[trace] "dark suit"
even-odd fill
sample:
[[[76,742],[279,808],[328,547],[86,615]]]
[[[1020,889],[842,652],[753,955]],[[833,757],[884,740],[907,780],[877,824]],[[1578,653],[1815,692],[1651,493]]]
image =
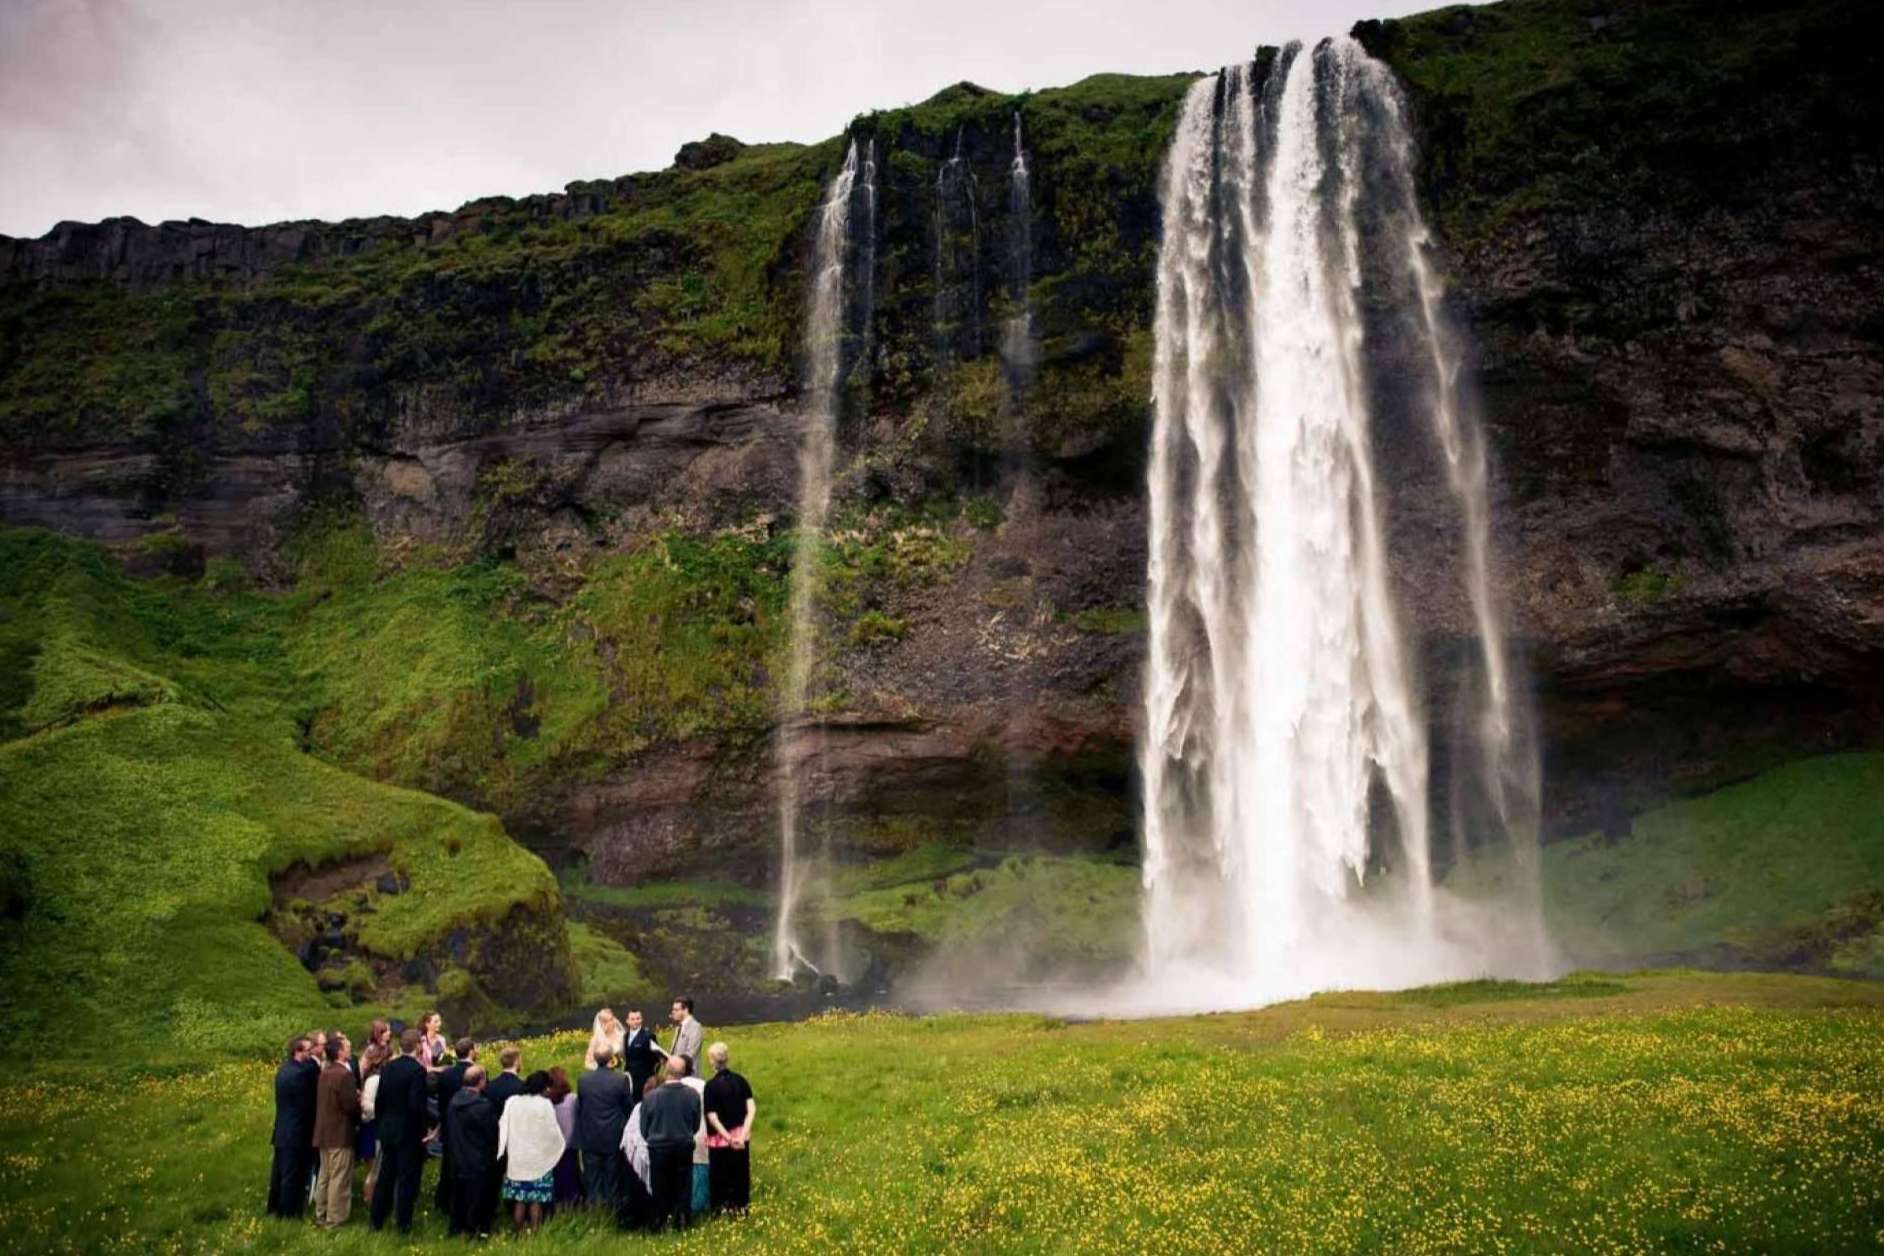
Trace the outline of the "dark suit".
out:
[[[462,1087],[464,1074],[471,1065],[470,1061],[462,1060],[432,1075],[439,1122],[441,1144],[444,1150],[440,1176],[435,1192],[434,1203],[439,1213],[449,1215],[455,1182],[451,1167],[451,1142],[449,1138],[450,1106],[452,1100]]]
[[[385,1065],[381,1071],[375,1107],[376,1135],[380,1166],[371,1209],[371,1228],[381,1230],[397,1199],[397,1227],[402,1234],[410,1231],[425,1158],[423,1139],[428,1130],[427,1072],[415,1057],[401,1055]]]
[[[312,1140],[320,1066],[310,1058],[284,1061],[275,1077],[275,1119],[272,1136],[273,1153],[267,1207],[269,1214],[291,1219],[304,1215],[309,1198],[316,1159]]]
[[[579,1081],[575,1141],[581,1155],[583,1176],[589,1204],[615,1208],[621,1195],[623,1158],[621,1147],[623,1133],[629,1113],[635,1105],[628,1077],[614,1069],[598,1068],[585,1072]]]
[[[446,1156],[453,1180],[448,1232],[453,1235],[477,1235],[490,1233],[497,1200],[497,1149],[499,1133],[497,1107],[483,1092],[461,1087],[452,1098],[446,1116]]]
[[[523,1079],[515,1073],[503,1072],[489,1081],[484,1092],[485,1096],[492,1104],[500,1120],[505,1106],[509,1100],[523,1091]]]
[[[625,1037],[623,1055],[625,1067],[634,1099],[638,1102],[649,1077],[653,1076],[658,1063],[654,1047],[654,1039],[651,1031],[644,1027]]]

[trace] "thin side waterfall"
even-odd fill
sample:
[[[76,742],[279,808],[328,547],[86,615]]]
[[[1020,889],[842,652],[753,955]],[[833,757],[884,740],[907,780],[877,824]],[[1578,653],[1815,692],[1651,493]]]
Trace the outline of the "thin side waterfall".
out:
[[[981,341],[980,237],[979,233],[978,184],[973,169],[963,157],[964,128],[958,128],[952,156],[938,168],[936,186],[934,307],[933,316],[938,362],[946,364],[960,358],[973,358],[979,356]]]
[[[1011,399],[1019,400],[1032,384],[1036,355],[1031,303],[1033,215],[1031,193],[1031,179],[1024,148],[1021,115],[1014,113],[1014,149],[1008,180],[1007,257],[1007,280],[1009,312],[1003,326],[1001,351]]]
[[[841,168],[828,187],[819,212],[807,322],[807,404],[799,454],[798,512],[789,589],[789,649],[781,699],[780,732],[776,743],[781,864],[780,900],[774,942],[774,972],[789,980],[802,965],[818,975],[831,968],[835,949],[827,937],[814,957],[799,930],[798,911],[807,889],[806,852],[800,849],[803,774],[818,757],[818,745],[802,745],[793,724],[805,715],[817,650],[817,610],[819,550],[829,511],[840,390],[843,380],[847,295],[845,277],[852,197],[859,175],[859,150],[853,140]],[[874,178],[866,180],[866,204],[874,214]]]
[[[1531,973],[1546,966],[1533,902],[1516,906],[1441,902],[1430,836],[1428,723],[1394,592],[1373,443],[1361,290],[1378,247],[1417,297],[1414,315],[1434,366],[1432,417],[1462,521],[1463,570],[1485,672],[1476,736],[1509,844],[1535,843],[1535,828],[1514,811],[1526,754],[1503,626],[1490,590],[1489,521],[1482,442],[1457,398],[1461,354],[1440,316],[1441,295],[1413,190],[1411,145],[1396,84],[1351,39],[1285,49],[1267,70],[1235,65],[1192,85],[1166,162],[1155,335],[1155,420],[1149,472],[1148,643],[1140,765],[1144,784],[1148,969],[1153,997],[1214,1006],[1247,1005],[1331,987],[1389,987],[1500,971]]]
[[[860,350],[862,361],[869,362],[874,354],[874,320],[876,285],[876,260],[878,223],[877,146],[873,136],[866,143],[861,174],[863,222],[859,233],[857,266],[860,286],[860,317],[863,340]]]

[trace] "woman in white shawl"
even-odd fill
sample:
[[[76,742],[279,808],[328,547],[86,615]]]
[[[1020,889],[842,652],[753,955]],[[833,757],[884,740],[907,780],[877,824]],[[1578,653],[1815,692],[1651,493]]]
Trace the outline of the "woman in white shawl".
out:
[[[650,1077],[646,1083],[624,1127],[621,1148],[631,1170],[624,1180],[622,1209],[625,1223],[631,1228],[639,1228],[652,1223],[654,1211],[651,1193],[651,1155],[649,1145],[642,1133],[640,1102],[662,1083],[660,1077]]]
[[[596,1014],[589,1049],[585,1054],[584,1069],[594,1069],[596,1065],[596,1053],[604,1047],[608,1047],[613,1055],[619,1056],[623,1049],[625,1033],[624,1028],[611,1009],[604,1007]]]
[[[545,1205],[552,1200],[554,1171],[566,1145],[554,1108],[546,1096],[551,1077],[540,1070],[524,1081],[522,1092],[506,1102],[499,1122],[497,1156],[505,1163],[504,1199],[512,1202],[515,1227],[520,1232],[540,1226]]]

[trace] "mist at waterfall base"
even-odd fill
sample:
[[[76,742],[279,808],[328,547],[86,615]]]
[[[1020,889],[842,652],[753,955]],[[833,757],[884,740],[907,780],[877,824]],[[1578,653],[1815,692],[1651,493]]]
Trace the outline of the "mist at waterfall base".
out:
[[[1418,200],[1405,104],[1391,75],[1350,39],[1289,48],[1197,80],[1184,103],[1163,173],[1148,499],[1147,648],[1137,755],[1143,802],[1143,920],[1124,912],[1117,927],[1143,937],[1142,959],[1123,981],[1044,980],[1029,937],[1008,931],[996,943],[944,951],[897,983],[896,1000],[915,1007],[1004,1006],[1082,1015],[1140,1015],[1245,1008],[1331,989],[1387,989],[1483,977],[1544,979],[1562,968],[1542,928],[1537,856],[1538,760],[1525,693],[1495,594],[1485,456]],[[1396,592],[1414,577],[1387,530],[1387,488],[1375,466],[1381,361],[1391,362],[1400,423],[1414,425],[1447,493],[1451,538],[1422,535],[1417,579],[1455,579],[1470,633],[1442,677],[1418,675]],[[938,213],[973,191],[957,159],[937,179]],[[1028,191],[1017,131],[1014,188]]]

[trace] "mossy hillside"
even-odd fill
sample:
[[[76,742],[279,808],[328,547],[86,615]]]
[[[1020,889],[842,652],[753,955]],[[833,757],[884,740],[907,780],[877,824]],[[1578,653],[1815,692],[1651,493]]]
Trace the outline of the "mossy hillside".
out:
[[[587,1007],[619,1002],[652,1002],[658,998],[659,992],[634,955],[600,930],[576,921],[570,921],[568,928],[572,957],[580,974],[579,1005]]]
[[[0,430],[17,438],[141,440],[169,445],[187,478],[187,441],[265,442],[311,427],[377,441],[406,414],[473,431],[527,410],[606,402],[639,380],[700,371],[777,382],[795,371],[803,302],[803,257],[820,191],[843,157],[844,137],[814,145],[749,146],[707,169],[677,169],[576,188],[593,208],[570,219],[547,215],[540,200],[486,199],[405,232],[378,232],[321,259],[245,280],[193,281],[140,292],[93,280],[0,292]],[[1113,387],[1134,355],[1126,346],[1148,317],[1157,169],[1185,78],[1097,77],[1071,87],[1023,95],[950,98],[857,120],[850,132],[883,140],[885,194],[875,371],[878,404],[906,413],[957,357],[990,362],[1005,299],[999,278],[1012,111],[1023,111],[1037,187],[1036,314],[1046,348],[1042,396]],[[942,135],[967,129],[982,213],[979,338],[941,361],[933,343],[935,279],[927,259]],[[1122,413],[1142,413],[1144,389],[1126,379]],[[1099,405],[1067,419],[1083,423],[1118,408]],[[354,224],[320,229],[344,238]]]
[[[674,1235],[623,1235],[582,1209],[558,1215],[528,1247],[557,1252],[1105,1251],[1154,1247],[1159,1251],[1861,1251],[1874,1247],[1884,1169],[1878,1047],[1884,1028],[1878,985],[1817,979],[1685,973],[1573,980],[1535,987],[1325,995],[1252,1013],[1167,1020],[1070,1023],[1042,1016],[824,1016],[805,1023],[726,1028],[704,1007],[709,1041],[724,1039],[757,1094],[753,1213]],[[384,1252],[393,1241],[355,1219],[334,1233],[262,1217],[275,1062],[258,1058],[148,1074],[143,1056],[79,1067],[36,1054],[0,1099],[0,1213],[20,1250],[82,1253],[101,1249],[353,1253]],[[579,1068],[586,1030],[520,1042],[525,1068]],[[424,1190],[410,1251],[458,1253]],[[1184,1190],[1141,1189],[1151,1162]]]
[[[77,1031],[104,1046],[132,1006],[147,1016],[153,1043],[195,1048],[273,1042],[284,1025],[327,1003],[313,978],[264,928],[272,873],[370,855],[383,856],[405,887],[349,922],[354,948],[391,966],[423,957],[434,971],[458,949],[475,967],[477,943],[450,941],[495,929],[517,914],[561,923],[556,886],[541,862],[509,841],[496,821],[437,799],[368,782],[309,757],[296,748],[295,702],[269,604],[248,594],[210,595],[193,587],[131,583],[98,547],[37,532],[0,531],[0,620],[5,637],[4,724],[12,738],[0,746],[0,839],[9,869],[4,947],[6,1022],[31,1040]],[[566,944],[553,935],[539,960],[551,970],[568,963]]]
[[[837,158],[835,143],[753,146],[710,170],[672,170],[582,189],[600,211],[568,218],[546,215],[541,198],[473,201],[445,231],[382,232],[320,260],[241,281],[190,281],[149,292],[121,290],[100,280],[6,289],[0,302],[0,433],[129,440],[180,427],[249,435],[324,419],[367,436],[391,423],[401,398],[429,413],[451,412],[460,427],[494,423],[522,408],[604,400],[623,383],[623,362],[654,372],[718,362],[776,374],[790,364],[799,295],[794,273],[800,233]],[[321,229],[343,238],[355,223]]]
[[[561,870],[561,884],[571,915],[595,935],[633,954],[647,982],[633,997],[652,1003],[658,988],[710,990],[723,995],[778,993],[771,962],[774,904],[771,893],[728,882],[706,881],[645,882],[629,887],[599,885],[590,879],[586,865],[574,861]]]
[[[630,550],[590,561],[573,592],[555,600],[537,591],[516,563],[492,559],[445,566],[392,565],[376,549],[362,525],[341,524],[320,544],[352,551],[317,588],[312,567],[292,597],[309,605],[288,635],[290,655],[308,681],[317,708],[309,732],[320,751],[368,775],[477,801],[500,811],[521,805],[553,781],[600,773],[656,743],[710,736],[734,743],[760,736],[773,719],[771,679],[782,640],[789,542],[733,533],[702,537],[663,533],[644,538]]]
[[[1551,932],[1573,957],[1588,963],[1680,955],[1761,966],[1805,966],[1860,975],[1884,977],[1884,811],[1884,754],[1856,753],[1812,758],[1772,769],[1750,780],[1644,814],[1618,839],[1595,835],[1545,846],[1543,868],[1544,903]]]
[[[1624,8],[1604,0],[1508,0],[1496,5],[1448,7],[1401,20],[1362,23],[1355,33],[1408,84],[1421,124],[1421,159],[1447,234],[1460,242],[1480,237],[1514,215],[1640,202],[1669,213],[1742,195],[1745,171],[1875,148],[1884,114],[1874,94],[1849,89],[1877,73],[1879,24],[1874,8],[1844,0],[1723,5],[1694,0]]]

